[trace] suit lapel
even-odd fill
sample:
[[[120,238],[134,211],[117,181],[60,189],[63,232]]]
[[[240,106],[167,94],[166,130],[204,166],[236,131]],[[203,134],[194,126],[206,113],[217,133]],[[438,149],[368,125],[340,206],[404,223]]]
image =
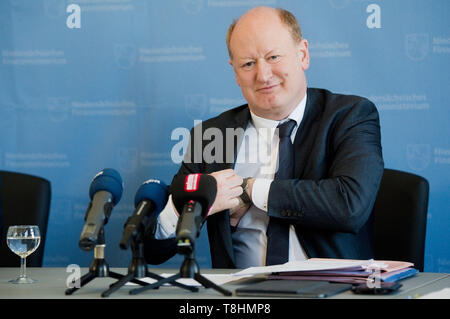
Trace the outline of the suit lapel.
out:
[[[304,115],[296,134],[294,142],[295,174],[296,178],[300,178],[303,176],[310,150],[312,149],[312,143],[316,140],[312,137],[316,135],[318,127],[318,120],[322,112],[321,108],[320,95],[316,89],[308,88],[307,91],[307,98]]]
[[[237,156],[238,151],[241,144],[244,136],[244,132],[249,122],[250,118],[250,113],[248,107],[245,107],[233,117],[227,126],[222,129],[225,139],[224,148],[224,153],[226,158],[225,162],[224,169],[230,168],[234,168]],[[231,134],[226,132],[227,130],[232,131],[237,134]],[[228,154],[230,150],[232,150],[232,154]]]

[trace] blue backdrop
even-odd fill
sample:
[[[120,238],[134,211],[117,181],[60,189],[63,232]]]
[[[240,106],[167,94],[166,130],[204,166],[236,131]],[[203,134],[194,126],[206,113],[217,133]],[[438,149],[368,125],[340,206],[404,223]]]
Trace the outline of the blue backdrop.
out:
[[[119,170],[125,184],[122,200],[115,208],[105,229],[107,242],[106,257],[111,266],[127,266],[132,254],[118,248],[124,222],[134,209],[133,198],[138,187],[148,178],[157,178],[169,183],[178,166],[171,157],[172,148],[180,141],[170,136],[176,128],[190,129],[196,120],[207,119],[244,102],[228,61],[225,37],[229,23],[252,6],[265,5],[288,8],[298,17],[305,37],[310,43],[311,66],[307,73],[309,86],[326,88],[336,92],[358,94],[369,98],[377,105],[381,117],[383,150],[386,167],[408,171],[427,177],[431,188],[427,226],[425,271],[450,272],[450,145],[449,141],[450,1],[389,0],[176,0],[170,1],[114,0],[1,0],[0,8],[0,169],[28,173],[45,177],[52,182],[52,199],[43,266],[66,266],[72,263],[88,266],[93,253],[81,251],[77,245],[89,199],[88,189],[93,176],[103,168],[110,167]],[[205,228],[198,245],[197,257],[201,267],[211,267]],[[181,259],[176,256],[163,266],[178,267]]]

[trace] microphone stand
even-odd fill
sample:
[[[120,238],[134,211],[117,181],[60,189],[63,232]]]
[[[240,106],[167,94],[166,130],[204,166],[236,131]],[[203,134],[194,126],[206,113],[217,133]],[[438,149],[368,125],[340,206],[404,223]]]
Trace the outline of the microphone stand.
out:
[[[102,227],[99,232],[98,239],[97,243],[94,249],[94,259],[91,263],[89,268],[89,272],[80,278],[80,287],[75,287],[67,289],[65,292],[66,295],[70,295],[96,278],[101,278],[110,277],[116,279],[120,279],[125,276],[115,272],[109,271],[109,266],[104,257],[104,250],[106,246],[105,244],[104,227]],[[132,282],[142,285],[146,285],[146,283],[135,279],[133,279]]]
[[[208,288],[212,288],[226,296],[231,296],[233,293],[219,286],[200,274],[200,269],[194,255],[194,251],[193,248],[183,254],[185,254],[185,258],[181,266],[179,273],[169,277],[160,280],[154,284],[150,284],[140,288],[134,289],[129,292],[131,295],[135,295],[141,292],[145,291],[149,289],[157,288],[167,283],[173,284],[177,282],[175,281],[180,278],[191,278],[195,280],[200,283],[203,287]],[[191,290],[197,292],[198,290]]]
[[[108,297],[109,295],[117,290],[128,282],[136,280],[136,278],[150,277],[156,280],[164,280],[165,278],[159,275],[153,273],[149,271],[146,263],[144,258],[143,245],[143,235],[141,231],[140,231],[137,236],[133,236],[133,240],[131,244],[132,254],[132,260],[128,268],[128,274],[120,279],[115,283],[111,285],[109,289],[103,292],[101,296],[104,297]],[[172,283],[176,286],[193,291],[193,292],[198,291],[198,288],[189,286],[176,282]],[[140,284],[142,286],[146,287],[151,284],[146,283]],[[156,289],[160,286],[150,287]]]

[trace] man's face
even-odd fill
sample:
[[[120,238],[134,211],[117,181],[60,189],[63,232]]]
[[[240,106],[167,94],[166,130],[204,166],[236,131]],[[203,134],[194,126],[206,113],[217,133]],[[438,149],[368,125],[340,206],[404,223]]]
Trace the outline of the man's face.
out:
[[[304,39],[296,43],[285,25],[283,25],[275,11],[270,13],[243,16],[234,29],[230,43],[232,56],[230,63],[233,67],[237,83],[240,87],[251,111],[261,117],[276,120],[280,120],[288,116],[300,102],[306,93],[306,80],[304,72],[309,66],[308,42]]]

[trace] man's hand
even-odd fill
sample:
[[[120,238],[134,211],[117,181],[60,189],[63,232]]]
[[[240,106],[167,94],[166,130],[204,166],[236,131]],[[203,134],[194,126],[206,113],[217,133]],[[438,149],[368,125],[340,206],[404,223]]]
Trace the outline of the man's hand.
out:
[[[243,178],[235,173],[234,169],[226,169],[209,174],[216,179],[217,183],[217,193],[216,198],[209,213],[211,215],[221,211],[235,207],[239,205],[239,196],[242,194],[243,190],[241,186],[243,182]]]

